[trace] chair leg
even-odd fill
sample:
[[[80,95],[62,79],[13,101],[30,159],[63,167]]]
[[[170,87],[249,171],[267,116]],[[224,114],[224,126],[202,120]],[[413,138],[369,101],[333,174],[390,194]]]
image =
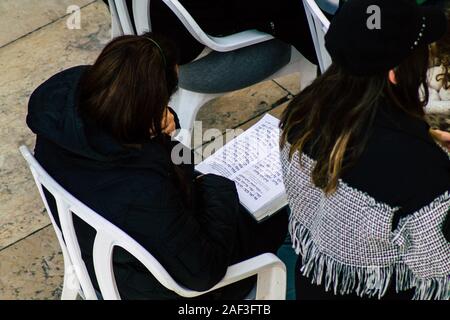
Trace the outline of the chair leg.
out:
[[[76,275],[72,274],[69,274],[66,272],[64,276],[63,287],[62,289],[61,300],[76,300],[78,296],[79,292],[79,287],[74,286],[73,279],[70,278]]]
[[[62,292],[61,296],[61,300],[76,300],[79,294],[80,286],[75,270],[75,267],[71,265],[68,266],[66,263],[67,259],[64,259],[65,263],[65,270],[64,275]]]
[[[120,22],[117,11],[115,5],[113,1],[109,0],[109,8],[111,16],[111,35],[112,39],[123,35],[123,31],[121,27]]]
[[[286,269],[278,266],[274,266],[258,274],[258,279],[256,291],[256,296],[255,300],[285,300],[286,298],[287,279],[286,278]]]
[[[122,31],[117,23],[113,22],[112,21],[112,26],[111,33],[112,39],[113,39],[122,35],[123,35]]]

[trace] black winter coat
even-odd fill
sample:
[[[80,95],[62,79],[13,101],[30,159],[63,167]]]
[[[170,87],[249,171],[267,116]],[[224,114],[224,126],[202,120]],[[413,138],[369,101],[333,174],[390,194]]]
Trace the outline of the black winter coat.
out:
[[[194,183],[195,174],[192,164],[181,167],[187,179],[187,185],[193,194],[189,203],[185,201],[175,181],[170,158],[170,140],[168,136],[158,142],[154,139],[143,145],[141,150],[123,147],[93,125],[83,122],[77,113],[77,84],[86,66],[65,70],[49,79],[36,90],[30,98],[27,124],[37,136],[35,157],[54,179],[73,195],[102,216],[119,227],[146,248],[166,269],[179,284],[198,291],[210,289],[224,276],[228,266],[256,254],[266,251],[276,251],[287,231],[287,218],[281,223],[276,241],[267,246],[257,245],[252,231],[255,227],[248,215],[242,213],[234,183],[224,178],[212,175],[203,176]],[[151,299],[180,298],[176,294],[166,289],[134,258],[122,249],[115,249],[113,258],[116,281],[123,299]],[[79,219],[75,219],[75,226],[82,253],[91,277],[95,279],[91,253],[95,232]],[[251,280],[215,294],[214,298],[239,298],[253,285]],[[51,208],[55,208],[53,199],[47,195]]]

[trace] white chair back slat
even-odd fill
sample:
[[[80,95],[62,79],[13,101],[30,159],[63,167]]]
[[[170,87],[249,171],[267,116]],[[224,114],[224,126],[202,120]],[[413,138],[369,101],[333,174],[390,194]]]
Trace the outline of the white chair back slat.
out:
[[[20,148],[21,153],[28,163],[31,172],[39,193],[44,204],[44,206],[47,212],[59,243],[63,257],[64,267],[64,282],[62,292],[62,300],[71,300],[75,298],[78,294],[84,297],[84,295],[81,290],[79,280],[78,282],[78,277],[75,273],[73,265],[71,259],[64,241],[63,235],[54,218],[49,205],[43,189],[43,186],[40,182],[38,174],[34,168],[30,164],[30,160],[32,161],[34,159],[30,152],[29,152],[27,148]]]
[[[324,73],[332,63],[331,57],[327,51],[325,45],[325,35],[330,26],[330,22],[320,9],[315,0],[303,0],[304,5],[308,22],[313,40],[321,72]]]
[[[94,243],[93,250],[93,257],[94,267],[99,287],[102,293],[103,299],[108,300],[120,300],[120,296],[115,279],[114,275],[113,266],[113,261],[112,257],[114,246],[114,239],[108,236],[104,233],[97,233]]]
[[[128,35],[133,35],[135,34],[134,29],[127,6],[126,0],[114,0],[115,6],[123,32],[123,34]]]
[[[56,235],[60,243],[64,243],[64,240],[61,231],[57,226],[56,222],[51,211],[44,193],[43,187],[39,180],[38,176],[34,168],[32,166],[30,169],[36,185],[38,189],[40,195],[44,203],[45,210],[49,213],[49,217],[51,221],[52,225],[55,230]],[[62,251],[65,251],[65,247],[64,250]]]
[[[111,13],[111,32],[112,38],[115,38],[119,36],[123,35],[123,31],[118,14],[116,6],[114,0],[108,0],[110,13]]]
[[[66,284],[69,285],[71,290],[79,292],[81,288],[77,276],[73,274],[74,270],[73,264],[71,260],[66,246],[64,240],[62,233],[55,220],[52,213],[43,189],[43,187],[38,178],[38,175],[33,167],[29,167],[32,174],[33,178],[37,187],[45,208],[48,213],[52,225],[61,248],[64,264],[65,274],[68,278],[64,279],[71,282]],[[27,157],[31,156],[27,150],[23,157],[27,156]]]
[[[56,185],[51,192],[56,201],[58,214],[65,243],[73,265],[74,271],[80,283],[84,295],[87,300],[97,300],[97,296],[85,264],[83,260],[74,227],[73,222],[73,216],[70,209],[70,205],[66,199],[65,195],[61,191],[59,185]],[[43,174],[40,181],[46,186],[46,178]]]
[[[24,146],[20,147],[20,151],[29,166],[37,187],[54,229],[61,248],[64,260],[65,273],[65,277],[64,281],[66,286],[67,284],[71,288],[63,288],[63,297],[65,289],[69,289],[73,292],[78,292],[81,296],[85,297],[87,294],[82,290],[86,289],[81,285],[80,280],[83,276],[79,273],[80,269],[74,262],[72,259],[72,254],[70,253],[66,243],[66,238],[61,230],[58,226],[49,205],[43,189],[44,188],[54,197],[57,207],[65,206],[62,199],[57,196],[58,192],[58,185],[45,171],[39,164],[28,149]],[[59,218],[61,219],[58,211],[57,213]]]

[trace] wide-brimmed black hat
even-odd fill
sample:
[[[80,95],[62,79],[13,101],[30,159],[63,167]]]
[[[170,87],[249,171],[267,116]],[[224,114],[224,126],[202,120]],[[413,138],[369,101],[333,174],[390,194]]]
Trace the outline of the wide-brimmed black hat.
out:
[[[330,27],[325,37],[325,45],[334,62],[353,75],[371,75],[387,71],[399,65],[420,46],[431,44],[442,37],[447,31],[447,20],[444,12],[436,7],[423,7],[410,0],[348,0],[332,20]]]

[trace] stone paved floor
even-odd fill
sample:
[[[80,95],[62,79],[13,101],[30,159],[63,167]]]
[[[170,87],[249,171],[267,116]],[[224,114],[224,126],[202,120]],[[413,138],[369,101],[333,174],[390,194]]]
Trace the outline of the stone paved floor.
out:
[[[76,65],[93,63],[96,57],[110,38],[110,23],[108,11],[101,1],[89,0],[0,0],[0,210],[0,299],[59,299],[63,273],[63,262],[59,246],[31,176],[18,151],[18,147],[23,144],[34,147],[34,137],[25,124],[28,98],[32,91],[41,83],[56,72]],[[287,102],[299,89],[298,75],[292,75],[284,78],[259,84],[212,101],[203,107],[197,118],[203,121],[204,128],[247,128],[266,112],[279,116]],[[82,30],[69,30],[66,26],[68,6],[74,4],[81,7]]]

